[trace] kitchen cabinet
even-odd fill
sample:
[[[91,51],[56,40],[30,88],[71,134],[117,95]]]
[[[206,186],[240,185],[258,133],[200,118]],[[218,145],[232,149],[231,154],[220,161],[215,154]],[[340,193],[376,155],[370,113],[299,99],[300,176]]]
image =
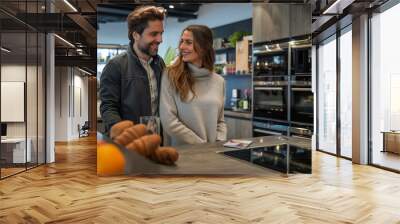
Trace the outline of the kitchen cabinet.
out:
[[[312,15],[311,10],[311,5],[309,4],[293,4],[291,5],[290,6],[290,36],[292,37],[306,35],[311,34],[311,24],[312,20],[311,15]]]
[[[285,4],[276,4],[255,3],[253,6],[253,43],[257,43],[262,42],[279,39],[283,37],[288,37],[290,33],[289,32],[289,5]]]
[[[233,139],[248,138],[252,137],[252,121],[247,119],[239,118],[237,117],[225,116],[225,120],[227,128],[227,139]]]
[[[258,3],[253,3],[253,43],[257,43],[283,39],[295,36],[310,34],[311,30],[311,6],[308,4],[282,4],[276,3],[272,4]]]

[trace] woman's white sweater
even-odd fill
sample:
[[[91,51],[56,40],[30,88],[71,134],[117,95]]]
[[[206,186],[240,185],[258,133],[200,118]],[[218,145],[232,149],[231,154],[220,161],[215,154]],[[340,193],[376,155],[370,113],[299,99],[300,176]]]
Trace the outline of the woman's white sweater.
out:
[[[224,117],[225,80],[220,76],[204,68],[200,68],[192,64],[188,63],[191,74],[195,79],[194,90],[196,95],[192,100],[193,93],[189,92],[189,99],[192,99],[187,102],[183,102],[180,98],[180,96],[170,82],[168,78],[167,71],[165,71],[162,77],[160,100],[160,117],[164,132],[164,145],[170,145],[195,144],[209,142],[221,141],[226,140],[227,131]]]

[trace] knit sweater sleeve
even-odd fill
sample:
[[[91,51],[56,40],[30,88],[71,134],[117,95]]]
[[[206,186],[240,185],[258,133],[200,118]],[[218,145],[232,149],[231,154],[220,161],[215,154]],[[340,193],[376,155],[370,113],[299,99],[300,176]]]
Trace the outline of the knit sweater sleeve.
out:
[[[224,120],[224,103],[222,103],[221,109],[220,107],[219,110],[218,120],[217,127],[217,141],[225,141],[227,138],[227,129],[226,124]],[[222,102],[225,102],[225,80],[221,80],[223,81],[223,89],[222,87],[223,95],[223,100]]]
[[[164,131],[166,131],[168,135],[188,144],[195,144],[204,143],[207,141],[201,138],[184,124],[180,120],[178,116],[177,108],[174,96],[175,92],[172,86],[169,81],[167,72],[164,72],[162,76],[161,92],[160,101],[160,119],[163,126]]]

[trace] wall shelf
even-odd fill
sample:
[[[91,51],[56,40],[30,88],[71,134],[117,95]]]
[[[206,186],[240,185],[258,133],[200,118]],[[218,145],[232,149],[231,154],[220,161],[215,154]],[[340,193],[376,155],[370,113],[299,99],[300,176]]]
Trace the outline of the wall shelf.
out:
[[[235,47],[230,47],[226,48],[223,48],[215,49],[215,53],[218,54],[226,53],[230,51],[234,51],[236,50]]]
[[[252,74],[239,74],[236,73],[232,74],[225,75],[221,74],[218,75],[220,75],[225,78],[226,76],[226,78],[230,77],[228,78],[233,77],[248,77],[248,78],[252,77]]]

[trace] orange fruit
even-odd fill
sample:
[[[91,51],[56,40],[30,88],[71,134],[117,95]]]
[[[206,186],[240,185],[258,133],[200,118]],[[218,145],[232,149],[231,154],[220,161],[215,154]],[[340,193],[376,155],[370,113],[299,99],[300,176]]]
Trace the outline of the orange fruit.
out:
[[[102,176],[106,176],[119,175],[124,174],[125,165],[125,161],[124,156],[120,150],[116,145],[109,143],[102,143],[97,145],[97,175]]]
[[[97,140],[97,146],[104,144],[108,143],[107,142],[103,140]]]

